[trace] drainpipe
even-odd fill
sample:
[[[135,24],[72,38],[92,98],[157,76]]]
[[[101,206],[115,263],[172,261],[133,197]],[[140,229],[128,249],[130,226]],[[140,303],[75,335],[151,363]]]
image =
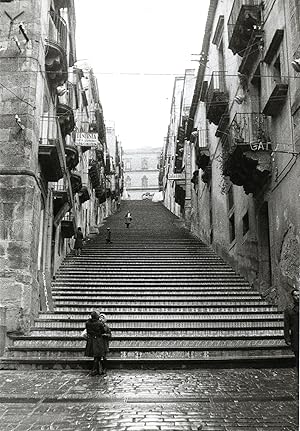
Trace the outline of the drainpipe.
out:
[[[54,275],[55,275],[57,270],[58,264],[58,257],[59,247],[60,229],[60,224],[56,227],[55,236],[54,254],[53,276]]]
[[[6,344],[6,336],[7,332],[6,319],[6,307],[0,307],[0,356],[2,356],[4,352]]]
[[[43,249],[42,256],[43,254],[42,276],[40,293],[41,301],[41,311],[53,311],[53,306],[51,288],[51,252],[52,240],[53,218],[53,192],[51,188],[48,192],[45,211],[44,228],[44,234]]]
[[[185,140],[185,187],[186,191],[185,200],[185,223],[186,227],[190,230],[191,226],[191,185],[192,187],[191,179],[192,175],[191,174],[191,145],[190,141]]]

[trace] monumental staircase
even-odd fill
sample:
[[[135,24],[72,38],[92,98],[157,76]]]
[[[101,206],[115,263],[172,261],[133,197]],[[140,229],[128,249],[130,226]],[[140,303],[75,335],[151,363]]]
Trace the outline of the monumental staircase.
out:
[[[80,335],[92,309],[106,313],[113,336],[110,346],[109,367],[151,367],[290,366],[293,356],[283,339],[283,315],[271,305],[211,249],[189,234],[178,219],[160,204],[147,201],[123,202],[121,211],[108,218],[100,229],[100,233],[87,241],[80,257],[69,255],[62,264],[53,282],[54,312],[41,312],[28,335],[13,335],[0,364],[1,368],[89,368],[92,359],[84,357],[85,340]],[[124,222],[124,215],[129,208],[133,216],[132,224],[128,230]],[[105,233],[108,225],[112,232],[112,244],[105,244]]]

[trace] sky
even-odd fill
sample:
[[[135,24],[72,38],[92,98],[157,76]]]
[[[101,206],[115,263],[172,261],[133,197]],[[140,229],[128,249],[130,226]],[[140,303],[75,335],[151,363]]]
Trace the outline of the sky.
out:
[[[77,61],[84,60],[92,67],[97,78],[100,98],[106,123],[114,122],[117,136],[124,150],[147,147],[162,147],[166,136],[169,122],[173,87],[175,76],[183,76],[185,69],[198,69],[198,55],[201,50],[209,0],[75,0],[76,14],[76,45]]]

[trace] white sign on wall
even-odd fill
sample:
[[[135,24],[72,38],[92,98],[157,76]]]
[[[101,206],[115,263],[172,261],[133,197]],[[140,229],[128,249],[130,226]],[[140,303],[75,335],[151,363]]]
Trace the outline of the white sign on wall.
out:
[[[94,148],[99,146],[98,135],[98,133],[82,132],[76,132],[75,143],[76,145],[81,146],[92,147]]]

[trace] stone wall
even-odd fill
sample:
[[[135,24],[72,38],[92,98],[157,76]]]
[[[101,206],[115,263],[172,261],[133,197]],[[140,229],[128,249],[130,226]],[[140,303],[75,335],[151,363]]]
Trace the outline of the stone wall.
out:
[[[40,216],[42,197],[42,186],[38,177],[38,131],[42,100],[43,77],[38,71],[44,69],[44,52],[41,43],[41,30],[40,26],[41,6],[38,1],[23,1],[1,4],[0,22],[2,47],[0,53],[1,85],[0,100],[0,274],[1,282],[0,305],[7,308],[7,331],[27,332],[39,309],[39,288],[37,280],[38,264],[37,260],[38,250]],[[26,43],[19,31],[20,20],[23,22],[30,40]],[[20,18],[10,22],[5,10],[12,18],[20,13]],[[21,126],[16,121],[15,114],[21,119]],[[19,47],[13,38],[15,35],[19,41]]]

